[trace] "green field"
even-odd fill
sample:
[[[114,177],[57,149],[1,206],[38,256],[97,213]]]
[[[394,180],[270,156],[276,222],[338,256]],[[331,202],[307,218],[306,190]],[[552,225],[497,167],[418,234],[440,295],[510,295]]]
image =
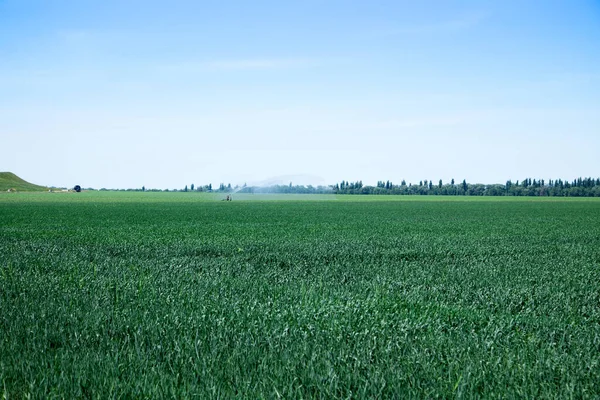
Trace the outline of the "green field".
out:
[[[0,392],[7,398],[149,398],[178,397],[223,398],[406,398],[482,397],[487,398],[600,398],[600,200],[381,196],[240,196],[223,203],[218,195],[185,193],[87,192],[0,194]]]

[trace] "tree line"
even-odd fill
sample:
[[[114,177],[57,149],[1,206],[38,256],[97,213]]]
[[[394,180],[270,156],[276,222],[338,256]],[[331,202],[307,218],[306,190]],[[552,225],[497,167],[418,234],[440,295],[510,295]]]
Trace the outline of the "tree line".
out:
[[[285,194],[329,194],[376,195],[431,195],[454,196],[544,196],[567,197],[600,197],[600,178],[580,178],[569,181],[560,179],[550,180],[528,178],[514,182],[509,180],[504,184],[491,184],[469,183],[464,180],[457,182],[453,179],[448,183],[444,183],[441,179],[436,182],[432,180],[423,180],[413,184],[403,180],[398,184],[388,181],[378,181],[375,186],[366,185],[360,180],[352,182],[344,180],[328,186],[294,185],[291,182],[287,185],[255,186],[249,186],[245,184],[241,186],[221,183],[218,187],[213,188],[212,184],[197,186],[192,184],[181,189],[174,189],[170,191],[264,194],[268,193]],[[160,189],[147,189],[143,187],[139,189],[128,189],[126,190],[157,191],[164,191]]]
[[[546,196],[579,197],[600,197],[600,178],[587,178],[577,178],[572,181],[535,179],[529,178],[513,182],[509,180],[504,184],[477,184],[467,183],[465,179],[457,184],[453,178],[450,183],[444,184],[441,179],[437,182],[426,180],[421,181],[417,184],[407,183],[403,179],[399,185],[389,181],[378,181],[376,186],[364,186],[361,181],[351,182],[343,181],[332,186],[333,192],[341,194],[369,194],[392,195],[443,195],[476,196]]]

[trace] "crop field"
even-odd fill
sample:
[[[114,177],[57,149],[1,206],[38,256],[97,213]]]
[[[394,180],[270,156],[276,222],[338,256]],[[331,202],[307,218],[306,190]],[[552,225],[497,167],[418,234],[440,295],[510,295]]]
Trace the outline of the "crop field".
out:
[[[328,398],[473,398],[600,398],[600,200],[594,199],[327,196],[235,197],[232,203],[201,193],[84,192],[0,194],[0,393],[6,398]]]

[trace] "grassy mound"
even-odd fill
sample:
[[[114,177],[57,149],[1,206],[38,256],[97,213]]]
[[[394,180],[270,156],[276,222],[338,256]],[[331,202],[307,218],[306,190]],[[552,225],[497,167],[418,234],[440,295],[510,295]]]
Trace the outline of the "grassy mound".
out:
[[[9,172],[0,172],[0,191],[16,190],[17,191],[39,191],[48,190],[48,188],[43,186],[36,185],[28,182],[22,179],[13,173]]]

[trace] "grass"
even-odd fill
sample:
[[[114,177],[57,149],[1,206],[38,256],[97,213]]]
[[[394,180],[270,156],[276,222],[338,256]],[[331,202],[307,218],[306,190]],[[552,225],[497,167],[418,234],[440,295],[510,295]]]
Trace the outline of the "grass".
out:
[[[194,193],[129,193],[91,192],[75,194],[43,193],[0,195],[0,389],[6,397],[172,397],[321,398],[376,397],[597,398],[600,394],[600,201],[560,199],[468,199],[340,196],[301,201],[280,199],[222,202],[217,197]]]
[[[5,192],[9,190],[14,191],[46,191],[49,189],[46,187],[32,184],[20,178],[14,174],[10,172],[0,172],[0,192]]]

